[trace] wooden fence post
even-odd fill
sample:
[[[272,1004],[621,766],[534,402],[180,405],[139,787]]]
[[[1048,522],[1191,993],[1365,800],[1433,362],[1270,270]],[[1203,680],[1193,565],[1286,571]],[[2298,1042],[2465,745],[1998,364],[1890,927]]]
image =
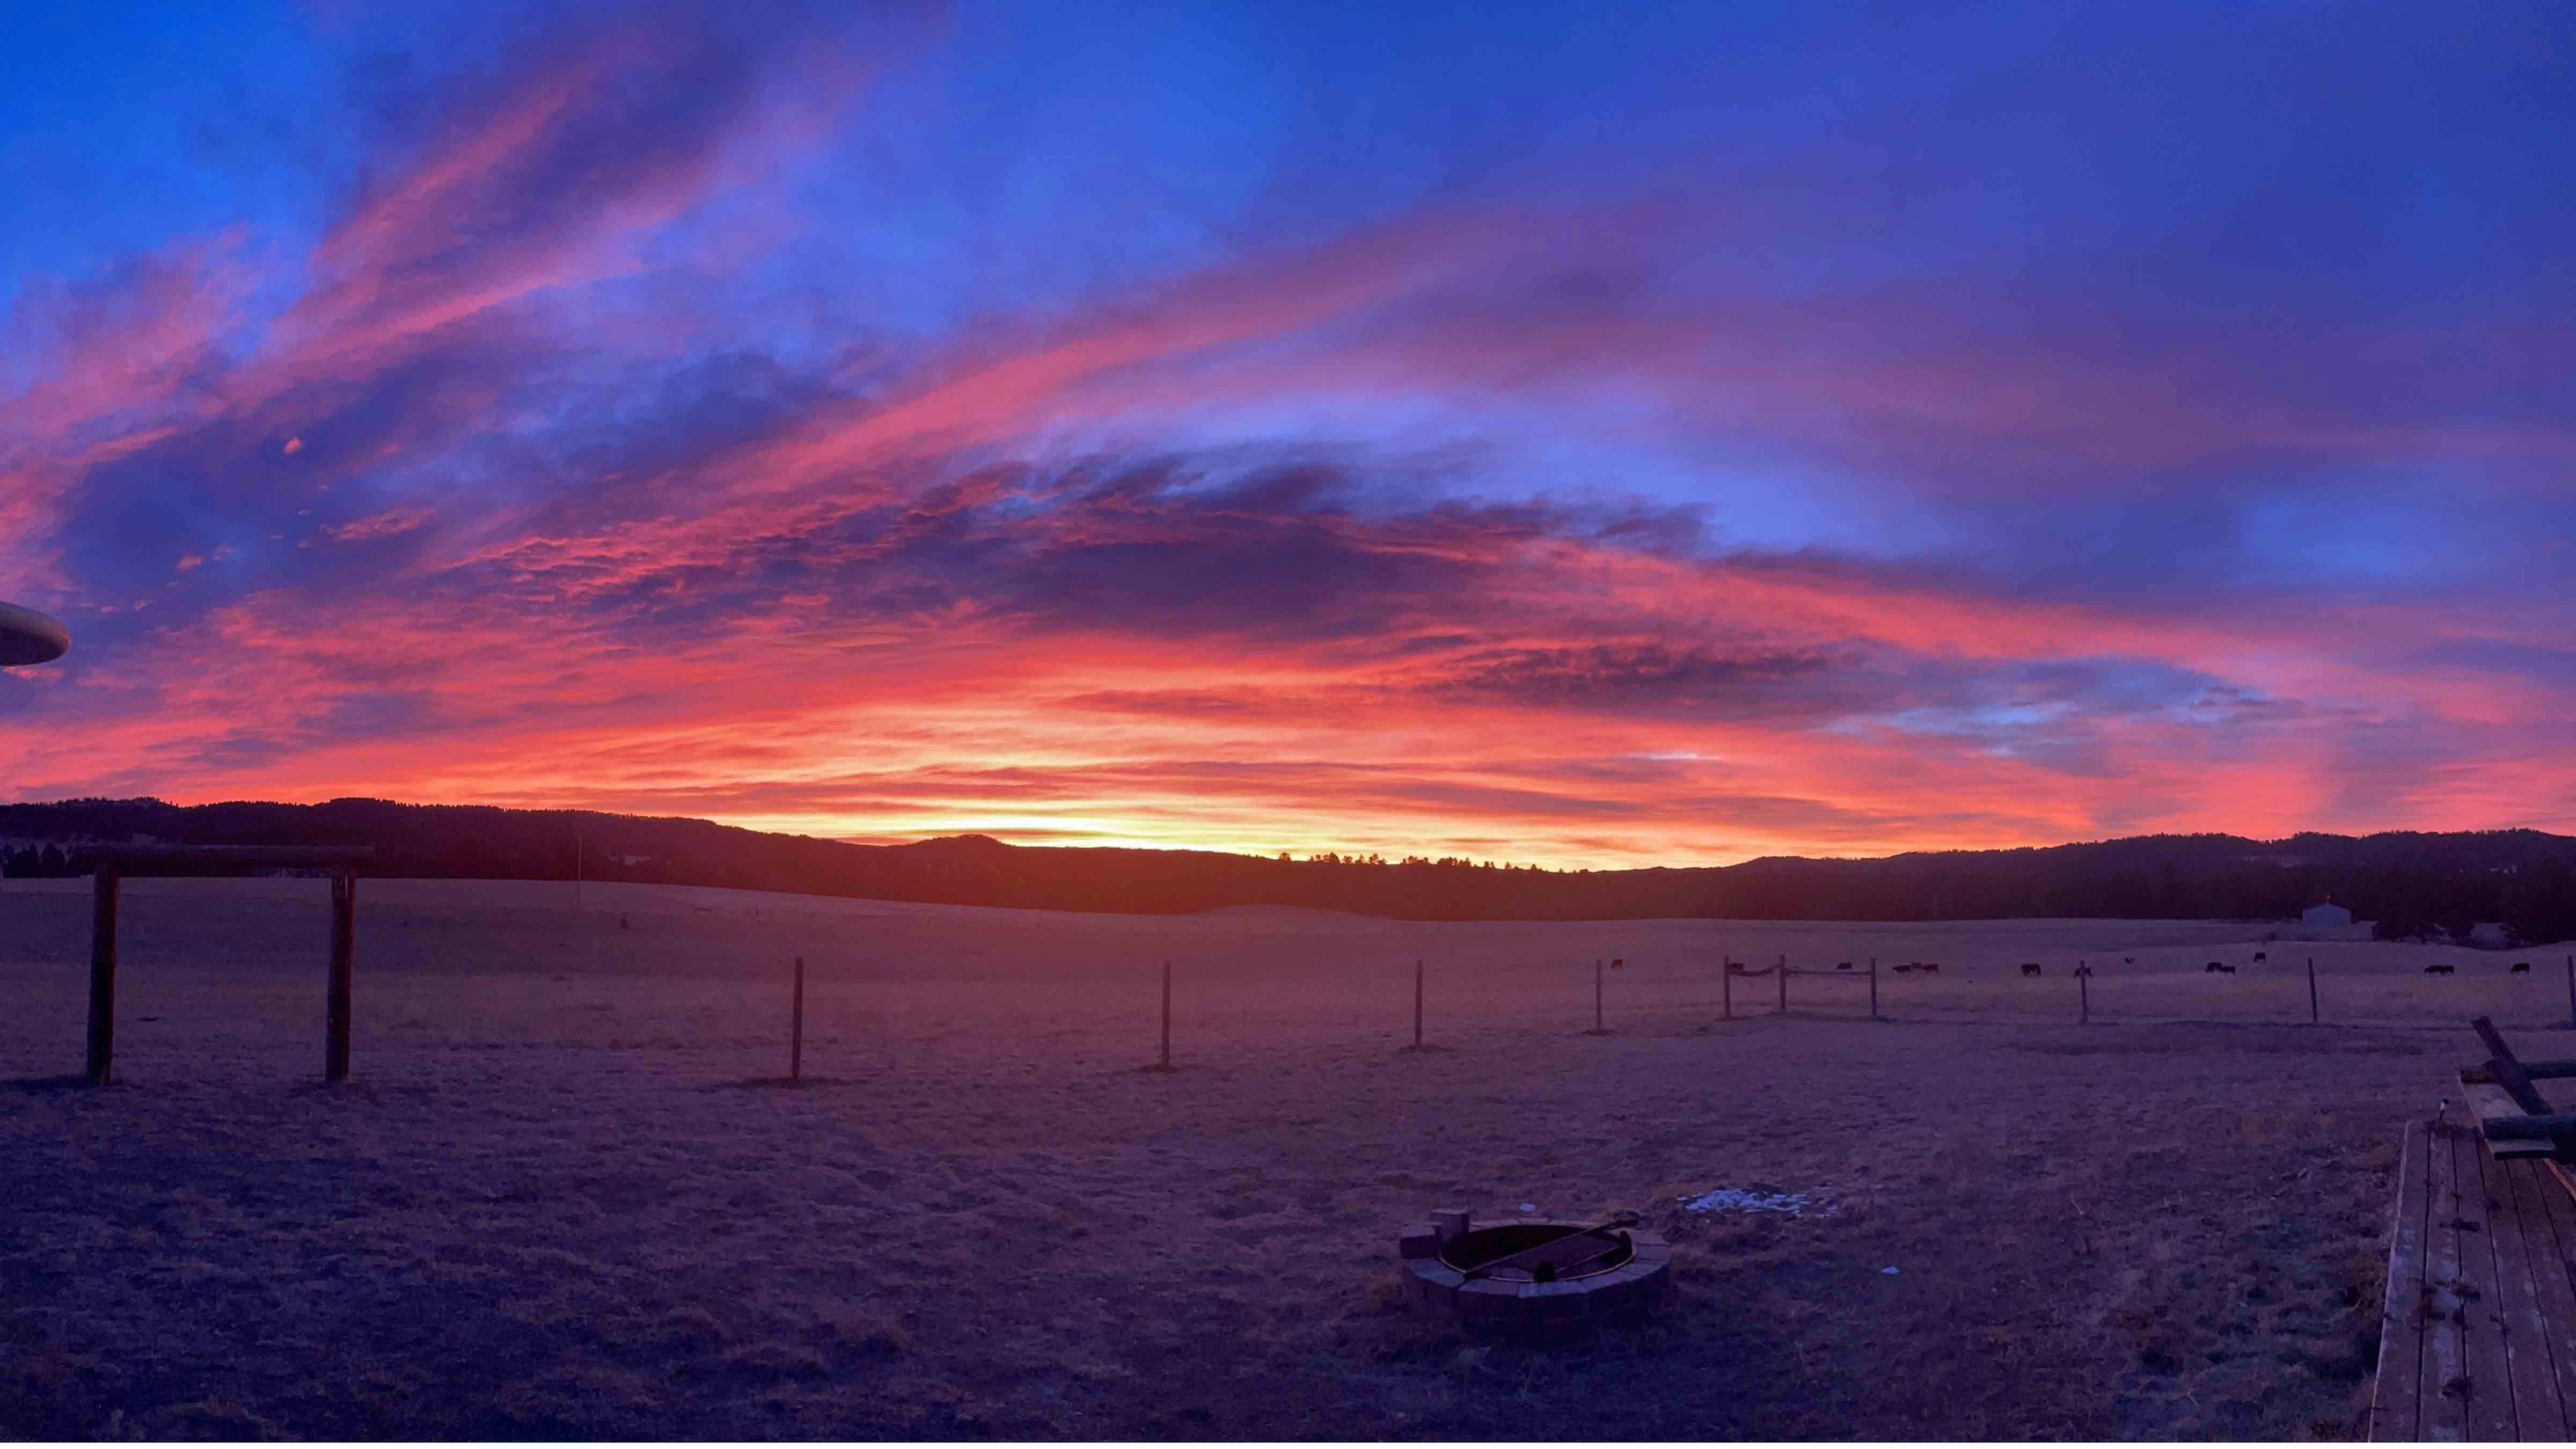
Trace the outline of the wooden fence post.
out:
[[[1419,1051],[1424,1045],[1424,961],[1418,957],[1416,964],[1416,974],[1414,1000],[1414,1048]]]
[[[1606,1021],[1604,1013],[1604,996],[1605,962],[1604,958],[1596,958],[1596,1025],[1589,1034],[1598,1035],[1606,1035]]]
[[[2079,968],[2076,974],[2079,984],[2079,1024],[2089,1024],[2089,973],[2084,959],[2079,957]]]
[[[103,1086],[112,1082],[117,921],[120,873],[115,866],[101,861],[96,868],[86,1067],[87,1083],[92,1086]]]
[[[801,955],[794,958],[791,1016],[791,1066],[789,1080],[793,1082],[801,1081],[801,1052],[805,975],[805,963]]]
[[[2320,1016],[2314,959],[2311,955],[2306,962],[2306,966],[2311,1006],[2311,1024],[2319,1024]]]
[[[334,871],[330,879],[332,914],[326,1008],[326,1083],[346,1081],[350,1070],[350,1036],[353,1007],[355,874],[353,868],[343,867]]]
[[[1784,953],[1776,959],[1775,968],[1778,974],[1778,1013],[1784,1015],[1788,1012],[1788,985],[1789,975]]]
[[[1734,972],[1731,961],[1722,948],[1721,959],[1722,1011],[1724,1020],[1732,1021],[1731,996],[1731,985]]]
[[[1879,1020],[1878,985],[1878,960],[1873,957],[1869,962],[1870,1008],[1871,1020]]]

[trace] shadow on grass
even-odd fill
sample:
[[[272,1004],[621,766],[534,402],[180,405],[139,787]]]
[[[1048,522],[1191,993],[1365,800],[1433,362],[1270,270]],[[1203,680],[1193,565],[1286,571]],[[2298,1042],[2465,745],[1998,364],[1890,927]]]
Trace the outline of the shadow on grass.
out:
[[[814,1076],[791,1078],[783,1075],[742,1079],[711,1084],[704,1090],[809,1090],[855,1086],[860,1084],[848,1079]]]
[[[89,1086],[86,1077],[80,1074],[67,1074],[56,1076],[12,1079],[0,1084],[8,1090],[30,1094],[58,1093],[85,1089]]]

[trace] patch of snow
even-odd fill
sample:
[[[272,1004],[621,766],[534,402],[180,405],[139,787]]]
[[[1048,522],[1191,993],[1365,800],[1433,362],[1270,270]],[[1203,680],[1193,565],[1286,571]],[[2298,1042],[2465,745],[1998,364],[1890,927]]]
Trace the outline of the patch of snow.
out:
[[[1777,1212],[1800,1218],[1812,1212],[1824,1217],[1838,1214],[1839,1206],[1820,1189],[1803,1192],[1777,1192],[1758,1189],[1719,1188],[1694,1198],[1680,1200],[1685,1211],[1700,1213],[1728,1212],[1749,1213]]]

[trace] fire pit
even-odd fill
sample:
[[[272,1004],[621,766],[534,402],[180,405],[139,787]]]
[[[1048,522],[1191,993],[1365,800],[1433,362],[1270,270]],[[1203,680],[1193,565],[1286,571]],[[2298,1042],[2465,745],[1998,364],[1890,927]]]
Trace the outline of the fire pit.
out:
[[[1632,1215],[1599,1224],[1524,1218],[1479,1227],[1466,1210],[1451,1208],[1407,1228],[1398,1243],[1417,1303],[1454,1312],[1472,1327],[1562,1327],[1640,1311],[1659,1301],[1669,1276],[1670,1246],[1661,1236],[1639,1229]]]

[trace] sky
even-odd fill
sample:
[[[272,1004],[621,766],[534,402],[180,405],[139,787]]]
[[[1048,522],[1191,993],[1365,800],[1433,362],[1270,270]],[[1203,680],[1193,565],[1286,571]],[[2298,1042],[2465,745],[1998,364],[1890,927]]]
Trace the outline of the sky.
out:
[[[872,842],[976,831],[1018,842],[1412,854],[1593,867],[2031,845],[2147,833],[2576,826],[2576,11],[2554,0],[2462,6],[2329,4],[1125,5],[112,5],[0,0],[0,595],[56,615],[75,638],[61,663],[0,673],[0,798],[390,799],[678,815]]]

